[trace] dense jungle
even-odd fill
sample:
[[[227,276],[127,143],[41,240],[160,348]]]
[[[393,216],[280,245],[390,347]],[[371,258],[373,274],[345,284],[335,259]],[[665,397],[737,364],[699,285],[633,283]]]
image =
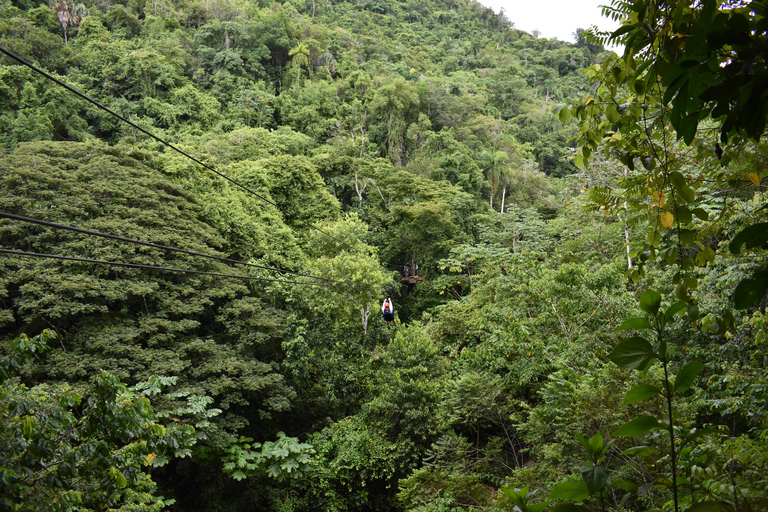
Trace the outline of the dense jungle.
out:
[[[515,29],[515,12],[497,13],[472,0],[114,0],[0,1],[0,509],[15,511],[239,511],[581,512],[585,511],[752,512],[768,510],[768,252],[766,116],[768,112],[768,1],[613,0],[602,12],[622,24],[613,35],[575,26],[572,42],[547,39]],[[382,321],[381,304],[388,297],[395,307],[393,325]]]

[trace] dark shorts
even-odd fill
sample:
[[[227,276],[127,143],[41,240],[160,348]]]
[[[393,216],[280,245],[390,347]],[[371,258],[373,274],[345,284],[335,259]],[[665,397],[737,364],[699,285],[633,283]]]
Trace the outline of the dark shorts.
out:
[[[383,317],[385,321],[394,321],[395,318],[394,313],[383,313]]]

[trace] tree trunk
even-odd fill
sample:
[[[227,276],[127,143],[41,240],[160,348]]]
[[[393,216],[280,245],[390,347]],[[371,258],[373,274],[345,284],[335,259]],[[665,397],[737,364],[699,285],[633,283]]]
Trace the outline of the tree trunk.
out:
[[[633,266],[632,261],[630,255],[630,242],[628,226],[626,222],[625,221],[624,226],[626,248],[628,264],[628,269],[633,269]]]
[[[630,240],[628,226],[627,221],[624,221],[624,227],[626,248],[628,264],[628,269],[633,269],[632,261],[630,255]],[[627,220],[629,218],[629,214],[627,204],[625,200],[624,205],[625,212],[627,216]],[[628,175],[626,166],[624,169],[624,174],[625,180]],[[621,219],[620,215],[619,217],[620,221]]]
[[[369,306],[367,307],[362,307],[360,308],[362,320],[363,330],[364,328],[364,334],[367,334],[367,330],[369,318],[372,311],[371,307]]]
[[[505,195],[507,186],[505,184],[503,187],[502,196],[502,200],[501,204],[500,213],[504,213],[504,211]]]

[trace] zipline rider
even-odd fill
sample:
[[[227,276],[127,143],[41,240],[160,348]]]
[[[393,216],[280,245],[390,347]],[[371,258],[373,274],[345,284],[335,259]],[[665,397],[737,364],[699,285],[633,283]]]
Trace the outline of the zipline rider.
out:
[[[384,300],[381,308],[384,321],[385,321],[388,329],[390,328],[389,322],[391,322],[396,326],[394,311],[394,307],[392,301],[388,298]]]

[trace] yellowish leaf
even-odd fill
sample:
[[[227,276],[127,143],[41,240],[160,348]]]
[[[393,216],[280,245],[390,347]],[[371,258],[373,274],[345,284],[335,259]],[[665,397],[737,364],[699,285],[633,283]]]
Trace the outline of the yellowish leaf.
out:
[[[761,181],[759,176],[755,173],[750,173],[746,175],[752,182],[755,186],[759,187]]]
[[[145,464],[146,466],[150,466],[152,463],[152,462],[157,455],[155,452],[152,452],[145,457]]]
[[[674,218],[671,212],[662,212],[661,215],[661,222],[663,227],[667,228],[671,227],[674,223]]]
[[[663,208],[665,204],[665,196],[663,191],[655,191],[652,195],[652,201],[654,205]]]

